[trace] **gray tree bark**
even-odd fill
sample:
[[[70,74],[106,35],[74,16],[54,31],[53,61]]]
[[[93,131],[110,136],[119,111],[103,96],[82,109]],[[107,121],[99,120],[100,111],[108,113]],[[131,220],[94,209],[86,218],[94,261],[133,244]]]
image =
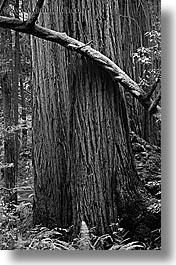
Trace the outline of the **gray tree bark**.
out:
[[[43,7],[43,11],[39,18],[39,22],[43,27],[26,22],[0,17],[0,26],[7,27],[36,36],[42,39],[31,38],[32,52],[34,89],[33,94],[33,158],[35,191],[34,210],[34,224],[41,223],[50,227],[58,226],[65,227],[74,224],[74,234],[76,236],[80,222],[85,220],[89,227],[96,226],[99,234],[109,231],[109,224],[122,218],[124,227],[129,229],[135,226],[140,219],[145,220],[146,225],[153,228],[157,226],[160,216],[160,206],[157,200],[151,197],[142,186],[135,169],[129,136],[129,128],[124,94],[121,85],[136,97],[148,110],[152,103],[150,99],[146,100],[144,91],[116,65],[122,66],[121,57],[121,37],[118,1],[78,1],[55,1],[47,2]],[[90,41],[93,41],[95,49],[89,47]],[[57,42],[69,50],[56,45]],[[33,18],[38,17],[38,13]]]
[[[33,38],[32,43],[33,61],[34,95],[34,106],[33,142],[34,146],[33,153],[34,157],[33,161],[35,180],[35,191],[34,222],[37,224],[41,222],[48,226],[56,226],[67,227],[73,224],[76,229],[73,233],[77,234],[79,225],[83,219],[91,227],[96,226],[98,233],[102,234],[109,231],[109,223],[117,222],[119,217],[124,217],[127,226],[133,222],[144,208],[151,203],[150,198],[139,193],[141,186],[134,165],[129,136],[129,130],[124,95],[121,87],[117,87],[111,78],[98,67],[89,60],[54,44]],[[52,1],[44,6],[45,11],[41,15],[39,21],[44,27],[56,29],[67,34],[72,37],[86,43],[92,40],[95,48],[121,66],[121,38],[118,1],[106,1],[91,2],[83,1],[57,2]]]

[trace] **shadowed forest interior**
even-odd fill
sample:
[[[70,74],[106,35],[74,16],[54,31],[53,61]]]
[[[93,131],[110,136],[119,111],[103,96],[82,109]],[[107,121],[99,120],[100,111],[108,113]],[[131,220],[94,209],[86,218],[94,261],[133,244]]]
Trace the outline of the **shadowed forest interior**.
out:
[[[68,0],[55,1],[33,0],[0,0],[0,7],[0,249],[21,250],[161,250],[161,244],[161,0],[96,0],[92,1]]]

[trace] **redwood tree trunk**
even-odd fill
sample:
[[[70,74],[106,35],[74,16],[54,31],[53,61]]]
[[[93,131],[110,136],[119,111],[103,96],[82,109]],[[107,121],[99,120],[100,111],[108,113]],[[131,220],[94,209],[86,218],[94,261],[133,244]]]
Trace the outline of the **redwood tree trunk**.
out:
[[[140,184],[134,165],[129,136],[129,130],[124,95],[120,86],[117,90],[111,78],[89,60],[52,43],[32,38],[34,91],[33,92],[33,157],[35,196],[34,207],[34,224],[41,223],[51,227],[55,226],[66,227],[74,224],[74,234],[77,234],[80,221],[85,220],[89,227],[97,226],[97,233],[102,234],[109,231],[109,223],[117,222],[119,217],[125,216],[133,220],[137,217],[142,208],[145,207],[143,198],[138,191]],[[40,16],[40,23],[46,27],[65,32],[69,35],[85,43],[92,40],[95,48],[109,57],[121,67],[121,38],[118,1],[113,0],[91,1],[78,1],[55,1],[47,2],[43,8],[43,12]]]
[[[15,179],[16,174],[14,165],[15,163],[15,146],[14,137],[13,133],[11,133],[7,131],[4,138],[4,164],[8,166],[3,169],[3,170],[5,186],[7,189],[13,189],[15,187],[16,181],[16,177]],[[7,73],[5,75],[1,82],[2,89],[3,105],[3,109],[4,119],[5,129],[6,129],[11,126],[12,126],[13,122],[12,111],[12,107],[11,103],[12,99],[12,94],[11,81]],[[11,190],[8,196],[6,196],[6,202],[8,202],[12,201],[17,202],[17,195]]]
[[[23,125],[26,126],[26,105],[24,92],[23,79],[22,75],[21,73],[20,80],[20,86],[21,102],[21,109],[22,107],[21,113],[21,117],[23,121]],[[27,130],[28,129],[24,128],[22,130],[22,149],[24,149],[26,147],[27,143]]]
[[[11,201],[17,202],[17,194],[12,191],[15,186],[16,182],[16,171],[14,166],[15,162],[15,148],[14,133],[9,131],[13,125],[13,106],[12,101],[13,97],[12,86],[12,61],[8,58],[12,58],[12,35],[11,30],[6,29],[2,29],[0,33],[1,47],[1,61],[4,71],[2,72],[3,76],[1,80],[2,95],[3,103],[3,109],[4,127],[6,131],[4,138],[4,162],[5,166],[3,170],[4,180],[6,189],[12,189],[6,197],[6,202],[13,202]]]

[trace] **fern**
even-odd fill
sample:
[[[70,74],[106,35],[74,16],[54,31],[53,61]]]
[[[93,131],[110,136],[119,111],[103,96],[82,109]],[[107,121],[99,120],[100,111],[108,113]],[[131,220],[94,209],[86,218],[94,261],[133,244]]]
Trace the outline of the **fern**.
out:
[[[94,249],[91,243],[90,235],[89,234],[89,230],[85,222],[83,221],[82,221],[80,229],[80,234],[78,239],[77,240],[76,244],[79,250],[92,250]]]

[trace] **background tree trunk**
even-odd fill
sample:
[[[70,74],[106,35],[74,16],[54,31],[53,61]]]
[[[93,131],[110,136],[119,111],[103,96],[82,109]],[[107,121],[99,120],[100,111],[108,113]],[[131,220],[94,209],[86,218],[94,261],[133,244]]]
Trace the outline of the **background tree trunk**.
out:
[[[120,16],[122,32],[122,48],[123,68],[126,73],[134,80],[138,83],[140,83],[141,79],[144,78],[144,70],[147,70],[143,66],[135,63],[133,59],[133,55],[137,50],[138,48],[145,47],[149,47],[149,42],[144,33],[155,30],[157,22],[159,21],[161,9],[161,1],[159,0],[154,1],[148,0],[143,2],[139,0],[134,1],[126,0],[119,0],[120,10]],[[150,116],[148,112],[142,107],[140,103],[127,92],[124,94],[126,95],[129,118],[130,118],[130,128],[141,137],[152,144],[159,145],[161,144],[160,123],[156,122],[156,118]],[[159,68],[154,59],[153,59],[153,68]],[[147,89],[150,89],[145,87],[145,91],[148,92]],[[154,93],[154,98],[155,98],[157,93]]]
[[[4,122],[4,126],[7,131],[6,131],[4,139],[4,166],[3,171],[5,186],[8,189],[12,189],[15,187],[16,181],[15,166],[14,168],[15,160],[15,149],[14,134],[10,132],[8,132],[8,127],[12,126],[13,122],[12,109],[12,100],[11,81],[7,73],[5,75],[1,82],[2,90],[3,104]],[[7,202],[12,201],[17,201],[17,198],[16,193],[13,192],[13,190],[9,191],[9,195],[5,198]]]
[[[22,107],[21,113],[21,117],[23,121],[23,126],[27,126],[26,121],[26,108],[25,97],[24,93],[23,78],[22,74],[21,73],[20,80],[20,87],[21,103],[21,109]],[[26,147],[27,143],[27,130],[28,129],[24,128],[22,130],[22,148],[24,149]]]
[[[13,124],[13,104],[12,99],[13,101],[12,83],[13,69],[12,62],[11,57],[12,59],[12,35],[11,30],[5,29],[1,29],[1,35],[0,33],[1,43],[1,66],[3,70],[2,73],[3,77],[1,80],[2,95],[3,103],[2,105],[3,109],[3,116],[5,133],[4,142],[4,166],[3,171],[5,186],[8,189],[14,189],[16,182],[16,173],[14,165],[15,163],[15,148],[14,133],[9,131],[9,130]],[[6,198],[6,202],[12,201],[17,202],[17,194],[11,190]]]
[[[34,209],[34,224],[42,223],[51,227],[55,226],[66,227],[75,224],[74,234],[77,234],[79,225],[82,220],[86,221],[89,227],[97,226],[97,233],[102,234],[109,231],[109,223],[118,221],[118,218],[126,216],[126,220],[133,222],[143,208],[150,203],[144,190],[143,195],[139,194],[140,183],[134,165],[129,136],[128,121],[123,91],[120,86],[117,91],[111,78],[89,60],[52,43],[32,37],[32,52],[34,89],[33,94],[33,157],[35,196]],[[70,36],[86,43],[92,40],[95,48],[110,58],[121,67],[121,38],[119,10],[118,1],[113,0],[95,1],[78,1],[53,1],[45,3],[39,22],[44,26],[58,31],[65,32]]]
[[[14,125],[17,126],[18,124],[18,96],[19,78],[20,60],[20,49],[19,36],[19,32],[15,32],[15,36],[14,40],[15,44],[14,54],[14,58],[13,85],[13,111]],[[18,130],[15,130],[14,134],[15,138],[15,161],[14,165],[16,174],[16,179],[17,181],[18,169],[18,159],[19,145],[19,141],[18,136],[19,138],[19,134]],[[19,18],[19,0],[16,0],[14,7],[14,13],[16,18]]]

